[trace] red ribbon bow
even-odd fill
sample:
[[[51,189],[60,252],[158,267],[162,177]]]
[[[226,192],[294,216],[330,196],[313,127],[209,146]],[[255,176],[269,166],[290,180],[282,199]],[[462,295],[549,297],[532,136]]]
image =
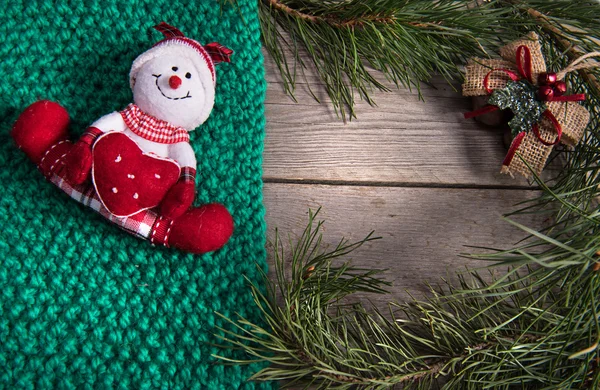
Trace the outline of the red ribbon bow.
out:
[[[484,88],[489,95],[494,92],[489,86],[489,78],[495,72],[503,72],[512,80],[516,82],[523,78],[535,85],[533,78],[533,71],[531,53],[530,49],[525,45],[519,45],[516,51],[516,58],[515,62],[517,66],[518,74],[511,70],[503,68],[499,68],[493,69],[486,74],[483,81]],[[542,115],[551,121],[557,133],[556,139],[552,142],[548,142],[541,138],[539,131],[539,127],[537,123],[533,125],[532,130],[540,142],[549,146],[558,144],[562,136],[562,128],[554,115],[547,108]],[[558,101],[562,102],[573,101],[580,101],[585,100],[585,94],[577,94],[565,96],[538,93],[538,97],[543,101]],[[465,120],[467,119],[498,110],[499,107],[492,105],[487,105],[479,109],[471,112],[464,113]],[[506,158],[510,161],[521,140],[525,135],[523,131],[522,133],[518,134]],[[541,74],[541,76],[546,76],[546,74]]]
[[[225,62],[230,62],[230,58],[233,52],[234,51],[216,42],[212,42],[207,44],[202,47],[208,54],[214,63]],[[189,39],[177,28],[162,21],[161,23],[153,27],[155,29],[163,34],[166,39],[175,38],[180,38]]]

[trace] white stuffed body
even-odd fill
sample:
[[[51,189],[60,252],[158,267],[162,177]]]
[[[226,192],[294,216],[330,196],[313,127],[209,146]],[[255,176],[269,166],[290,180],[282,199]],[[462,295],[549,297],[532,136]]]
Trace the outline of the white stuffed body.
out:
[[[45,101],[34,103],[18,119],[12,134],[18,144],[38,165],[47,178],[77,200],[91,207],[124,229],[157,244],[172,246],[195,253],[203,253],[221,248],[229,238],[233,229],[233,220],[223,205],[213,204],[191,209],[195,194],[196,156],[189,142],[188,133],[206,121],[213,107],[216,81],[215,63],[229,60],[230,50],[216,43],[204,46],[185,36],[177,29],[164,23],[154,27],[166,37],[134,60],[129,77],[134,102],[121,111],[108,114],[94,122],[75,144],[66,140],[66,111],[56,103]]]

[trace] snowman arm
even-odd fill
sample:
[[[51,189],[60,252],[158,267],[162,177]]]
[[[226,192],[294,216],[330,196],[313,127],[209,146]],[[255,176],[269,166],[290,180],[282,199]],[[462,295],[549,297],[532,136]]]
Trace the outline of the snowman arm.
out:
[[[81,136],[78,143],[85,143],[91,147],[94,143],[98,137],[104,133],[115,131],[122,131],[126,129],[126,125],[120,113],[116,112],[113,112],[102,117],[91,124]]]
[[[100,118],[90,125],[90,128],[95,128],[99,130],[103,133],[114,131],[123,131],[126,129],[126,125],[120,113],[115,111]]]
[[[74,145],[65,158],[67,170],[67,174],[66,178],[68,182],[75,185],[80,184],[87,180],[91,171],[92,161],[92,147],[96,140],[104,133],[119,130],[124,130],[126,126],[121,116],[118,112],[114,112],[100,118],[89,127],[86,130]]]
[[[178,162],[181,167],[181,173],[178,182],[174,184],[164,197],[160,207],[160,212],[162,216],[168,217],[173,219],[177,218],[190,208],[195,197],[196,158],[194,152],[189,143],[185,142],[182,142],[169,145],[169,157]]]
[[[197,163],[196,159],[195,154],[191,146],[188,142],[180,142],[178,143],[172,144],[169,146],[168,157],[176,161],[183,168],[192,168],[195,172]]]

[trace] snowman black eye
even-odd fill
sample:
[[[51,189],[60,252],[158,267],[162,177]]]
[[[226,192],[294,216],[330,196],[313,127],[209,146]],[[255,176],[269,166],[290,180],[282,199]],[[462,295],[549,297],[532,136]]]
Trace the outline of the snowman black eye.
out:
[[[173,71],[177,71],[178,69],[179,68],[175,66],[173,67],[172,68]]]
[[[185,74],[185,77],[188,79],[192,78],[191,77],[191,75],[189,72]]]

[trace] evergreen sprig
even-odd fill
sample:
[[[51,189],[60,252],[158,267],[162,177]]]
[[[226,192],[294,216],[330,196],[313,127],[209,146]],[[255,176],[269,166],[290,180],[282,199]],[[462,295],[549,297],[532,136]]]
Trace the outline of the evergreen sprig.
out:
[[[470,56],[485,55],[484,47],[498,45],[498,31],[504,31],[503,35],[509,39],[516,37],[513,22],[521,22],[510,16],[513,8],[497,7],[498,1],[487,2],[477,7],[469,6],[470,2],[442,0],[370,0],[329,1],[315,0],[260,0],[260,15],[264,45],[276,64],[282,76],[285,90],[292,95],[299,76],[308,68],[315,72],[324,86],[335,108],[343,117],[355,115],[354,106],[357,96],[373,104],[370,94],[373,90],[389,90],[388,84],[382,82],[376,75],[379,71],[396,86],[420,89],[420,82],[429,80],[435,72],[449,79],[456,79],[460,74],[459,66]]]
[[[543,195],[510,214],[540,213],[552,217],[552,225],[540,231],[505,218],[529,236],[519,246],[470,257],[489,260],[491,265],[503,267],[506,273],[485,275],[475,272],[458,275],[458,283],[432,286],[428,297],[404,303],[390,303],[387,311],[353,302],[354,293],[385,293],[386,284],[374,270],[355,269],[344,258],[370,238],[352,245],[343,240],[332,252],[321,249],[320,226],[311,214],[307,229],[290,251],[285,251],[277,235],[273,254],[276,277],[272,282],[264,274],[267,290],[263,291],[251,283],[255,302],[264,314],[264,324],[253,323],[243,318],[228,318],[219,335],[224,342],[248,352],[248,359],[232,361],[238,364],[257,360],[272,363],[253,376],[252,380],[281,380],[288,385],[299,383],[320,388],[348,388],[380,389],[398,385],[406,389],[535,389],[600,388],[600,215],[598,203],[600,181],[597,162],[600,158],[600,72],[594,68],[569,75],[571,90],[587,94],[586,106],[593,115],[583,140],[575,150],[562,150],[567,165],[556,179],[545,183],[538,177],[534,177]],[[484,8],[491,13],[504,10],[502,23],[535,31],[540,35],[547,62],[552,70],[561,69],[581,53],[600,50],[600,6],[597,2],[556,0],[489,1]],[[319,9],[309,0],[284,3],[299,12],[317,16],[332,26],[357,18],[356,25],[379,29],[373,20],[364,20],[367,11],[353,14],[327,13],[325,7],[342,7],[356,2],[322,2]],[[277,10],[283,14],[274,18],[301,17],[288,10]],[[412,6],[429,8],[416,0]],[[473,45],[472,41],[462,40],[465,46]],[[419,79],[408,75],[408,83]]]
[[[532,260],[526,247],[496,254],[493,259],[511,265],[508,274],[486,280],[476,272],[459,276],[458,285],[445,284],[430,288],[429,298],[402,304],[391,303],[386,313],[358,303],[350,304],[353,293],[384,293],[385,282],[376,278],[377,271],[353,269],[346,261],[334,267],[336,258],[347,254],[371,238],[352,244],[343,241],[332,252],[321,249],[321,222],[316,224],[311,213],[307,229],[288,253],[284,251],[277,233],[274,250],[276,280],[263,279],[268,287],[265,294],[252,282],[252,293],[265,318],[265,324],[252,323],[243,318],[225,319],[230,327],[221,328],[220,339],[248,352],[248,360],[227,360],[239,364],[266,360],[270,365],[254,375],[250,380],[281,380],[288,386],[298,384],[320,388],[346,388],[379,389],[401,384],[406,389],[428,390],[439,387],[447,389],[498,389],[515,388],[532,389],[599,388],[598,356],[600,273],[594,254],[599,247],[597,231],[595,237],[596,247],[590,246],[590,237],[583,234],[569,246],[556,243],[553,238],[536,233],[537,238],[552,247]]]
[[[488,56],[499,46],[518,37],[524,29],[536,28],[542,18],[561,33],[559,37],[567,42],[577,41],[578,49],[586,51],[595,45],[593,39],[599,29],[598,4],[592,1],[576,0],[400,0],[328,0],[260,0],[260,17],[264,45],[280,71],[286,92],[293,96],[297,80],[309,69],[316,74],[327,92],[336,111],[346,118],[355,116],[354,105],[358,97],[372,104],[372,90],[388,91],[390,84],[382,81],[378,74],[382,74],[392,85],[420,89],[420,82],[428,82],[433,74],[441,74],[449,80],[460,78],[460,66],[467,58],[475,56]]]

